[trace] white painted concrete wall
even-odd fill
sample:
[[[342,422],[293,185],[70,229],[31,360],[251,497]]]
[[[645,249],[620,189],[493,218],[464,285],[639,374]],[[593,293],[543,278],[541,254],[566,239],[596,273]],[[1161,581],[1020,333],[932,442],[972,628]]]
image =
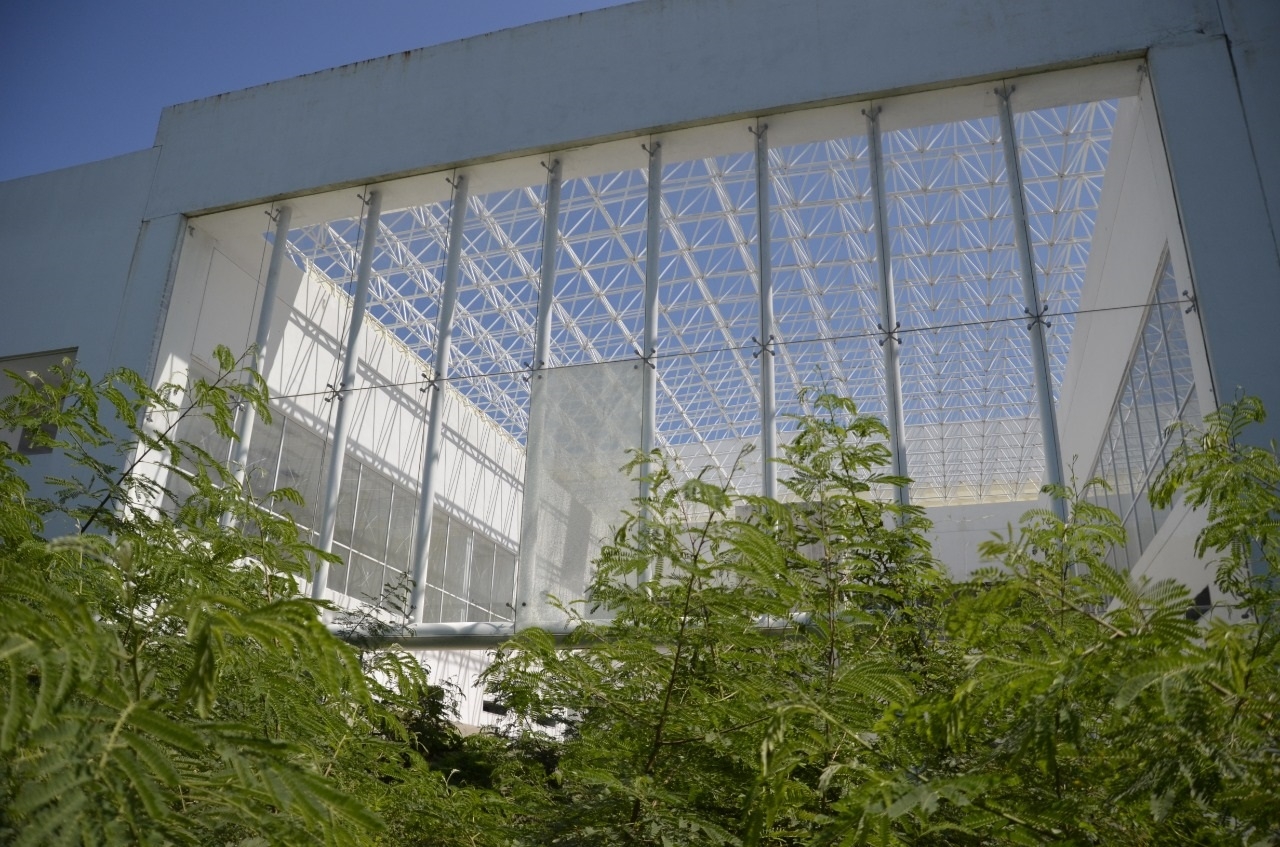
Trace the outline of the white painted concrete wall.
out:
[[[77,363],[96,377],[119,365],[147,373],[163,310],[170,263],[179,239],[180,215],[144,220],[144,213],[158,155],[150,150],[46,174],[0,183],[0,326],[0,358],[77,347]],[[72,471],[60,454],[34,455],[27,476],[37,496],[51,493],[42,481],[48,475],[65,477]],[[49,527],[53,533],[70,527]]]
[[[860,95],[877,96],[1022,71],[1138,54],[1150,46],[1222,31],[1214,0],[986,0],[982,3],[927,0],[888,3],[872,0],[656,0],[634,3],[405,53],[172,107],[163,114],[156,142],[166,150],[151,213],[215,208],[308,190],[447,167],[460,162],[573,146],[577,143]]]
[[[1034,500],[1024,501],[993,502],[931,507],[926,510],[926,515],[935,525],[927,536],[931,542],[934,556],[947,567],[954,579],[966,579],[979,569],[993,564],[982,559],[978,551],[979,544],[993,539],[993,534],[1007,534],[1011,527],[1016,534],[1020,518],[1028,510],[1042,505]]]
[[[1122,101],[1113,135],[1108,173],[1098,211],[1089,263],[1067,373],[1061,393],[1060,428],[1063,456],[1081,484],[1093,470],[1147,310],[1133,306],[1150,302],[1166,251],[1180,290],[1198,290],[1192,283],[1151,86],[1144,82],[1137,97]],[[1193,539],[1204,519],[1178,503],[1133,569],[1135,575],[1178,579],[1197,591],[1208,581],[1204,564],[1195,557]],[[1197,313],[1183,314],[1201,412],[1211,411],[1217,405]]]

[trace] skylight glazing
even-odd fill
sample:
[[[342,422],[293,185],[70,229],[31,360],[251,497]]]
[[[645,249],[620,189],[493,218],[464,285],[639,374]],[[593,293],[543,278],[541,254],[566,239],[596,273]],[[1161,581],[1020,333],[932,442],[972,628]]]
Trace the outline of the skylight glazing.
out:
[[[1029,339],[1021,317],[1025,304],[1018,270],[999,122],[992,116],[883,134],[886,200],[898,318],[902,325],[901,370],[909,474],[914,478],[913,500],[920,503],[1014,498],[1036,491],[1043,480],[1043,456],[1035,404]]]
[[[660,440],[688,458],[694,471],[710,459],[723,475],[731,472],[740,449],[758,439],[760,431],[758,369],[752,337],[759,335],[756,228],[757,209],[755,156],[750,151],[665,165],[663,173],[663,229],[658,358],[656,363],[659,380],[656,427]],[[749,491],[759,484],[759,456],[748,457],[745,472],[733,477],[738,488]],[[699,443],[704,449],[688,451],[689,443]]]
[[[882,141],[891,268],[898,313],[907,461],[917,504],[1034,497],[1044,479],[1044,462],[1003,145],[997,118],[982,117],[884,132]],[[760,439],[758,235],[755,153],[747,150],[666,163],[661,185],[656,437],[694,472],[707,465],[728,476],[740,451]],[[786,416],[805,412],[801,389],[806,386],[848,394],[864,412],[886,413],[874,204],[867,138],[855,133],[770,149],[769,173],[776,391],[782,440],[791,426]],[[464,226],[451,381],[474,405],[523,444],[528,426],[528,369],[534,360],[546,182],[471,196]],[[648,170],[638,167],[564,179],[561,191],[549,368],[635,358],[642,345]],[[1054,389],[1063,379],[1117,104],[1103,101],[1015,114],[1031,241],[1042,298],[1050,313],[1049,349]],[[429,364],[433,358],[450,209],[445,201],[389,211],[382,218],[370,294],[370,313]],[[357,216],[299,228],[289,234],[295,256],[350,291],[354,284],[362,219]],[[758,490],[759,455],[735,479],[736,488]]]
[[[775,320],[779,342],[776,346],[777,396],[781,430],[784,434],[794,426],[788,416],[802,414],[811,408],[800,397],[804,388],[841,393],[853,398],[862,412],[885,415],[884,363],[875,340],[879,318],[879,289],[870,165],[866,137],[851,136],[823,141],[779,147],[770,151],[771,203],[771,244]]]
[[[561,192],[555,300],[551,330],[551,349],[554,365],[574,364],[636,358],[643,336],[644,250],[647,208],[647,175],[642,168],[564,181]]]
[[[464,225],[451,374],[453,384],[478,408],[522,442],[528,425],[528,399],[527,370],[533,364],[546,196],[545,183],[471,197]]]
[[[1114,99],[1014,114],[1014,121],[1030,240],[1032,246],[1041,301],[1048,312],[1049,328],[1047,338],[1055,400],[1063,382],[1075,321],[1074,312],[1082,289],[1118,104]]]

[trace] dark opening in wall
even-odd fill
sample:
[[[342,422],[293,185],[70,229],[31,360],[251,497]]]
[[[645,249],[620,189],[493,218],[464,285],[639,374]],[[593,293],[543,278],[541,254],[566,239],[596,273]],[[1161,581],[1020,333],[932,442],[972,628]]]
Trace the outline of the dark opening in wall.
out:
[[[1211,594],[1209,586],[1205,586],[1193,599],[1192,605],[1186,610],[1186,619],[1193,621],[1197,621],[1204,617],[1212,608]]]
[[[45,352],[0,358],[0,403],[19,393],[22,383],[34,386],[39,390],[42,384],[56,386],[61,384],[62,376],[55,368],[60,365],[74,366],[78,351],[76,347]],[[46,423],[37,429],[23,427],[20,431],[0,429],[0,440],[10,444],[18,453],[26,455],[38,455],[52,453],[52,448],[46,442],[57,435],[57,427]]]

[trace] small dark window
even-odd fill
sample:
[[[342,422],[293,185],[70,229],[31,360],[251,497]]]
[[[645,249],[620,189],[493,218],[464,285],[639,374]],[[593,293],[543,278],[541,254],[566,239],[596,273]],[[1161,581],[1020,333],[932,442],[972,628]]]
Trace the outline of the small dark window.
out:
[[[1204,617],[1211,609],[1212,605],[1210,588],[1206,586],[1193,598],[1193,602],[1186,612],[1186,619],[1193,621],[1197,621]]]
[[[29,383],[35,380],[46,382],[60,381],[60,377],[52,369],[67,360],[74,364],[77,350],[72,348],[22,356],[0,358],[0,402],[16,394],[19,386],[18,379]],[[25,428],[20,432],[0,429],[0,440],[13,445],[18,452],[27,455],[49,454],[53,450],[48,446],[37,444],[34,430]],[[51,437],[56,436],[58,430],[52,425],[44,425],[39,429],[44,436]]]

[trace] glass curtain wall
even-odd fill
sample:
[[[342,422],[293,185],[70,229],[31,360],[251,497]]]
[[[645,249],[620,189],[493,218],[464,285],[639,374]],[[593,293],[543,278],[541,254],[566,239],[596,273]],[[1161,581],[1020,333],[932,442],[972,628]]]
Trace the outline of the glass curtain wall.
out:
[[[349,451],[345,460],[340,489],[333,551],[343,562],[329,567],[328,588],[355,600],[378,606],[403,608],[409,589],[412,546],[418,506],[418,491],[395,482]],[[436,507],[434,517],[432,567],[428,579],[425,621],[511,621],[516,555],[514,545],[492,537],[459,516]],[[253,430],[246,483],[259,498],[279,488],[292,488],[301,493],[305,506],[274,498],[267,505],[275,513],[293,518],[310,544],[317,542],[326,452],[325,438],[276,411],[269,426],[258,417]],[[230,462],[231,440],[219,435],[204,418],[194,417],[184,420],[176,435],[208,453],[215,461]],[[168,487],[179,502],[192,492],[189,481],[180,473],[169,479]],[[172,508],[174,499],[166,499],[165,508]]]
[[[770,151],[771,233],[775,319],[778,337],[777,397],[782,441],[795,428],[792,417],[812,410],[806,398],[813,392],[829,392],[851,397],[861,412],[886,416],[884,363],[878,344],[877,327],[880,323],[879,278],[869,147],[865,135],[851,135],[827,140],[780,146]]]
[[[1110,490],[1093,492],[1094,502],[1106,506],[1122,518],[1127,535],[1127,545],[1113,549],[1110,562],[1120,569],[1132,569],[1164,523],[1168,509],[1155,509],[1149,501],[1149,487],[1185,436],[1183,424],[1198,424],[1200,417],[1189,342],[1184,321],[1184,302],[1167,256],[1162,263],[1153,298],[1144,315],[1143,323],[1107,428],[1107,433],[1090,477],[1103,478]]]
[[[794,415],[806,412],[805,390],[831,390],[852,397],[863,411],[886,414],[878,263],[887,262],[897,305],[906,450],[913,503],[931,505],[1035,499],[1045,478],[1045,464],[1011,199],[1017,183],[1007,171],[999,121],[993,113],[940,122],[894,119],[897,100],[882,101],[881,162],[872,162],[864,117],[852,107],[843,126],[813,140],[773,146],[766,162],[775,325],[773,342],[780,437],[784,444]],[[743,122],[741,140],[693,154],[667,156],[661,172],[660,208],[648,209],[647,159],[638,139],[631,154],[611,153],[614,169],[575,173],[575,151],[566,152],[554,256],[542,256],[548,191],[545,172],[511,167],[521,178],[492,177],[505,163],[468,169],[477,186],[516,183],[473,193],[466,209],[450,383],[470,405],[522,446],[528,444],[530,395],[543,264],[554,267],[547,369],[638,361],[642,355],[644,276],[651,246],[659,269],[656,440],[690,475],[706,470],[739,490],[755,493],[761,485],[759,233],[756,148]],[[1014,112],[1018,158],[1038,291],[1051,323],[1047,341],[1054,394],[1063,381],[1116,111],[1115,100]],[[433,358],[450,212],[447,201],[393,210],[383,216],[369,312],[428,366]],[[491,616],[515,569],[492,534],[464,531],[465,504],[450,504],[448,518],[436,513],[428,555],[429,619],[469,619],[483,608]],[[390,532],[382,540],[361,539],[407,512],[396,487],[356,459],[348,464],[339,505],[338,543],[354,551],[344,589],[368,596],[376,582],[369,563],[401,561]],[[357,260],[359,220],[302,225],[288,236],[295,261],[350,288]],[[882,168],[890,255],[878,256],[871,173]],[[1156,388],[1137,381],[1132,405],[1151,404]],[[659,217],[660,244],[645,243],[649,214]],[[1107,455],[1141,447],[1121,438]]]

